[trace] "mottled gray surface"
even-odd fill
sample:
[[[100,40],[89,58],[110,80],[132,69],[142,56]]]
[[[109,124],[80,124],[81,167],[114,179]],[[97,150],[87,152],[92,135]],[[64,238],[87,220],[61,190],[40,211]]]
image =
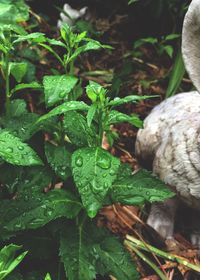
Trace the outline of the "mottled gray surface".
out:
[[[153,109],[149,116],[144,120],[144,129],[140,129],[137,136],[136,145],[136,154],[143,162],[151,161],[153,172],[158,175],[161,179],[173,189],[184,202],[198,211],[200,210],[200,93],[200,0],[193,0],[190,5],[184,20],[182,35],[182,51],[186,69],[197,91],[181,93],[164,101]],[[173,234],[175,213],[178,203],[176,199],[172,199],[162,203],[157,203],[152,206],[147,222],[165,238],[172,238]],[[195,233],[191,235],[191,242],[200,248],[200,233]]]
[[[136,143],[136,154],[138,158],[147,159],[147,160],[152,159],[152,164],[153,172],[159,176],[164,182],[176,190],[176,191],[185,202],[191,206],[200,210],[200,128],[200,93],[193,91],[195,92],[181,93],[164,101],[153,109],[149,116],[144,120],[144,129],[139,130]]]

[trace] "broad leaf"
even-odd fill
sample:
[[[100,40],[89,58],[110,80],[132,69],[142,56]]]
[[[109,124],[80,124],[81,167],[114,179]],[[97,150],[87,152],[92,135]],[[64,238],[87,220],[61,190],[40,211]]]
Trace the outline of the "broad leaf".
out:
[[[5,277],[13,271],[24,258],[27,253],[28,252],[25,252],[17,256],[16,255],[17,251],[21,249],[21,246],[13,245],[15,244],[11,244],[9,245],[4,247],[0,252],[0,280],[4,279]]]
[[[12,164],[17,165],[27,166],[36,165],[41,165],[43,164],[41,160],[35,152],[25,143],[24,143],[17,137],[5,130],[1,130],[3,131],[0,131],[0,157],[6,161]]]
[[[61,190],[54,190],[50,191],[46,194],[39,193],[35,193],[33,197],[25,196],[20,198],[12,201],[4,200],[2,201],[0,206],[1,220],[0,228],[2,237],[7,237],[7,236],[16,234],[17,231],[28,229],[34,229],[39,228],[43,226],[51,221],[56,219],[60,217],[72,218],[76,217],[79,212],[81,208],[81,204],[73,194],[69,192],[59,189]]]
[[[23,0],[8,0],[6,1],[2,1],[2,3],[0,3],[0,21],[1,25],[3,23],[11,24],[28,20],[29,16],[29,8],[25,3]]]
[[[14,99],[13,101],[12,99],[8,108],[7,113],[8,118],[13,118],[18,117],[28,112],[26,108],[26,104],[25,100],[21,99]]]
[[[111,275],[116,277],[120,280],[137,280],[140,278],[128,253],[117,238],[113,237],[107,230],[101,228],[97,228],[95,224],[88,222],[82,223],[77,225],[71,224],[66,224],[66,229],[63,230],[61,235],[60,252],[61,259],[64,264],[66,275],[69,280],[93,280],[97,274],[104,276]]]
[[[96,273],[94,265],[94,258],[91,254],[91,235],[88,236],[85,230],[82,226],[75,226],[70,224],[62,233],[61,237],[60,248],[60,253],[61,259],[64,264],[65,269],[68,280],[91,280],[95,279]]]
[[[89,106],[83,102],[81,101],[68,101],[70,102],[66,102],[59,106],[58,106],[52,110],[48,113],[39,118],[38,122],[41,122],[50,118],[54,116],[59,115],[65,113],[69,111],[77,111],[75,110],[87,111],[89,108]]]
[[[136,114],[130,115],[130,116],[114,110],[112,110],[109,115],[108,120],[108,124],[115,124],[123,122],[127,122],[139,128],[142,128],[143,126],[143,121],[139,119],[139,118]]]
[[[11,132],[13,135],[18,137],[23,141],[25,141],[31,138],[32,135],[38,130],[38,126],[35,125],[35,123],[39,117],[37,114],[31,113],[26,113],[22,115],[14,118],[6,118],[6,117],[2,119],[4,126],[5,127],[7,131]]]
[[[139,276],[138,273],[130,256],[123,246],[119,241],[118,239],[113,236],[109,236],[109,234],[107,234],[107,235],[103,241],[95,246],[94,247],[95,253],[99,256],[98,267],[99,274],[104,275],[111,275],[115,277],[119,280],[125,280],[123,279],[130,280],[139,280]]]
[[[13,62],[9,64],[10,72],[17,82],[20,83],[25,75],[26,73],[28,64],[25,62]]]
[[[139,170],[138,172],[132,175],[125,178],[120,178],[114,182],[111,192],[111,197],[113,202],[119,202],[123,204],[134,205],[140,205],[147,201],[150,202],[163,201],[168,198],[173,197],[175,194],[169,190],[165,184],[160,180],[149,172],[145,170]]]
[[[13,41],[13,44],[25,41],[29,41],[39,43],[46,41],[46,39],[44,33],[37,32],[33,32],[35,33],[31,33],[26,35],[21,35],[17,36],[17,39]]]
[[[65,180],[71,175],[71,155],[67,150],[65,146],[55,146],[49,143],[45,143],[45,152],[47,159],[48,162],[57,175],[62,179]]]
[[[71,112],[67,112],[64,117],[63,123],[63,127],[65,132],[72,143],[79,147],[90,146],[94,146],[96,138],[95,140],[96,134],[95,136],[94,128],[89,128],[86,119],[80,114],[76,112],[72,111]]]
[[[96,148],[83,148],[75,151],[72,156],[72,162],[73,176],[77,187],[81,196],[83,204],[86,209],[88,214],[91,218],[95,217],[98,211],[101,207],[104,199],[108,191],[111,187],[116,177],[116,174],[120,164],[119,160],[106,151],[98,147]]]
[[[55,75],[51,76],[44,76],[43,82],[44,88],[45,98],[45,102],[47,106],[51,106],[63,100],[66,100],[69,94],[75,86],[77,82],[78,79],[76,77],[67,75]]]

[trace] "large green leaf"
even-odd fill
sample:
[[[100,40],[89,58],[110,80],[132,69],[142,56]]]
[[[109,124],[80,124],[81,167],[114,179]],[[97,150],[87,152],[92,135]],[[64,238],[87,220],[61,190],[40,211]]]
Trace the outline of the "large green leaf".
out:
[[[45,225],[47,223],[60,217],[72,218],[76,217],[79,212],[81,208],[81,204],[73,194],[69,192],[59,189],[61,190],[54,190],[50,191],[46,194],[36,193],[31,197],[25,195],[15,200],[10,201],[6,200],[3,200],[0,206],[1,220],[0,226],[1,234],[1,238],[16,234],[16,232],[27,229],[35,229]]]
[[[111,197],[113,202],[119,202],[123,204],[136,205],[140,205],[147,201],[151,202],[162,201],[175,195],[173,192],[171,192],[163,182],[149,172],[145,170],[139,170],[138,172],[132,175],[125,178],[120,178],[114,182],[111,192]]]
[[[108,124],[114,124],[123,122],[127,122],[139,128],[141,128],[143,127],[143,123],[136,114],[130,115],[130,116],[114,110],[112,110],[109,115],[108,120]]]
[[[97,228],[96,225],[89,222],[78,224],[80,225],[67,224],[61,235],[60,252],[61,259],[64,264],[66,275],[69,280],[93,280],[97,274],[104,276],[109,275],[115,276],[118,280],[138,280],[139,276],[129,255],[117,238],[112,236],[107,230],[101,228]]]
[[[12,164],[17,165],[27,166],[36,165],[41,165],[43,164],[41,160],[35,152],[25,143],[24,143],[17,137],[5,130],[1,130],[0,133],[0,157],[4,160]]]
[[[51,106],[63,100],[66,100],[69,94],[75,86],[78,80],[76,77],[67,75],[55,75],[51,76],[44,76],[43,81],[45,97],[45,102],[47,106]]]
[[[67,112],[64,117],[63,124],[63,126],[64,130],[71,142],[79,147],[90,146],[94,146],[95,142],[95,137],[96,137],[94,129],[90,128],[89,127],[86,120],[82,115],[77,112],[73,111],[69,112]]]
[[[99,256],[98,264],[98,268],[99,274],[104,275],[111,275],[115,277],[119,280],[125,280],[123,279],[130,280],[139,280],[139,276],[137,271],[128,253],[116,237],[112,236],[108,236],[110,235],[108,233],[102,241],[94,246],[95,254]]]
[[[96,272],[94,265],[94,258],[91,254],[91,235],[88,236],[85,230],[82,226],[77,226],[70,224],[67,229],[62,231],[60,246],[60,253],[61,259],[64,264],[65,269],[68,280],[91,280],[95,279]]]
[[[120,164],[120,161],[109,153],[101,148],[98,147],[94,148],[83,148],[75,151],[72,156],[72,170],[74,179],[77,187],[81,196],[83,204],[87,211],[89,217],[93,218],[101,207],[104,199],[108,191],[111,187],[116,177],[116,174]]]
[[[29,197],[31,198],[34,194],[35,193],[41,193],[44,189],[46,187],[51,183],[53,175],[46,167],[42,166],[26,167],[16,166],[8,164],[0,165],[1,183],[5,188],[6,186],[7,191],[12,194],[17,192],[19,198],[19,196],[23,196],[27,198]]]
[[[12,24],[13,23],[20,22],[28,20],[29,16],[29,8],[25,3],[23,0],[1,0],[0,7],[0,23]]]
[[[27,253],[28,252],[25,252],[17,256],[16,255],[17,251],[21,249],[21,246],[13,245],[15,244],[11,244],[1,249],[0,254],[0,280],[4,279],[5,277],[13,271],[24,258]]]
[[[45,143],[45,152],[47,159],[47,160],[52,168],[55,172],[61,179],[66,180],[71,174],[71,155],[69,151],[68,152],[65,146],[55,146],[49,143]]]
[[[78,110],[87,111],[89,108],[89,106],[83,102],[81,101],[68,101],[70,102],[66,102],[59,106],[58,106],[52,110],[48,113],[39,118],[38,122],[41,122],[50,118],[57,115],[65,113],[69,111],[74,111]]]

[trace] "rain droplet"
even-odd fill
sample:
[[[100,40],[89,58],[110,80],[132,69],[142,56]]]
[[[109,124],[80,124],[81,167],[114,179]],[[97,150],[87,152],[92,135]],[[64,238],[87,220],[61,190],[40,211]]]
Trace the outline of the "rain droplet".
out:
[[[64,91],[62,92],[60,92],[59,96],[60,98],[64,98],[66,96],[66,92]]]
[[[8,153],[12,153],[13,152],[13,148],[9,147],[7,148],[6,149],[7,154]]]
[[[24,147],[22,146],[18,146],[18,149],[22,151],[23,149],[24,151]]]
[[[115,175],[115,172],[112,168],[109,173],[111,176]]]
[[[106,158],[102,157],[98,159],[97,164],[100,168],[104,169],[108,169],[111,165],[111,163],[110,159],[105,157]]]
[[[79,158],[78,156],[75,160],[75,164],[79,167],[81,167],[83,164],[83,158],[79,156]]]

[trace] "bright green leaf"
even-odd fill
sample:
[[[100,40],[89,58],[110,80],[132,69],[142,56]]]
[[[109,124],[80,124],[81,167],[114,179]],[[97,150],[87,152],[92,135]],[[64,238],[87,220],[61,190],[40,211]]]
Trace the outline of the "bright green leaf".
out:
[[[17,165],[27,166],[36,165],[41,165],[43,164],[41,160],[35,152],[25,143],[24,143],[17,137],[5,130],[1,130],[0,133],[0,157],[6,161],[12,164]]]
[[[108,124],[114,124],[118,123],[127,122],[139,128],[142,128],[143,126],[143,121],[139,119],[139,118],[136,114],[130,115],[130,116],[114,110],[112,110],[109,115],[108,120]]]
[[[51,106],[65,99],[66,100],[69,94],[75,86],[78,80],[76,77],[67,75],[61,75],[57,76],[58,75],[54,76],[44,76],[43,81],[45,97],[45,102],[47,106]]]
[[[116,177],[116,174],[120,164],[119,160],[106,151],[98,147],[96,148],[83,148],[75,151],[72,156],[72,169],[74,180],[81,196],[83,204],[86,209],[88,214],[91,218],[95,217],[98,211],[101,207],[104,199],[112,185]]]

